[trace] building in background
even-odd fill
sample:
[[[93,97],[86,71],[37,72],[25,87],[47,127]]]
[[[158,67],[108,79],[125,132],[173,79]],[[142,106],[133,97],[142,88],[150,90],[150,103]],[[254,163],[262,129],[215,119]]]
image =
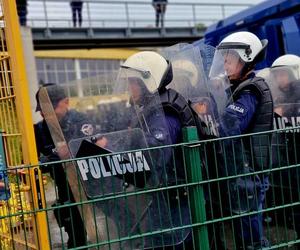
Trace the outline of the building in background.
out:
[[[35,51],[36,65],[39,86],[45,83],[57,83],[66,87],[70,97],[110,94],[113,88],[114,80],[117,75],[120,65],[125,59],[139,50],[135,49],[97,49],[89,50],[81,49],[83,50],[45,51]],[[101,86],[99,89],[99,82],[102,82]]]

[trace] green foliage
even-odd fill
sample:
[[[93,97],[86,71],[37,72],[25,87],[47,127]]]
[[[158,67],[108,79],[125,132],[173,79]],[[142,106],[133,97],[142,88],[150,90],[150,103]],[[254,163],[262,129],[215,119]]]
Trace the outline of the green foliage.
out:
[[[206,26],[205,24],[201,23],[197,23],[195,26],[195,27],[198,32],[205,31],[207,27]]]

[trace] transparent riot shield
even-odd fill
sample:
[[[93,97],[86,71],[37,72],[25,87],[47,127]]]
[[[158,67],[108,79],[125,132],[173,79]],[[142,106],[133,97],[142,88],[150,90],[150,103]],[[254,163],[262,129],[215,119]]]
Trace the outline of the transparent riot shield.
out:
[[[57,85],[51,85],[49,86],[40,88],[38,94],[38,105],[46,122],[50,132],[51,136],[56,148],[56,152],[61,160],[66,160],[71,158],[71,153],[68,147],[68,141],[71,141],[72,136],[77,137],[85,135],[92,135],[94,132],[94,126],[86,119],[85,115],[69,108],[69,99],[64,88]],[[108,236],[108,232],[103,221],[107,221],[103,213],[97,215],[97,218],[102,218],[95,221],[94,210],[94,204],[85,204],[78,207],[89,240],[94,243],[98,240],[105,241]],[[64,164],[63,165],[71,191],[76,202],[80,203],[88,200],[81,183],[78,179],[77,165],[71,161]],[[113,222],[108,224],[114,225]]]
[[[284,129],[291,128],[291,130],[286,130],[285,133],[281,134],[281,138],[282,142],[280,143],[282,148],[285,148],[285,144],[288,140],[289,144],[289,152],[295,152],[293,157],[293,154],[288,157],[291,164],[297,164],[297,157],[294,157],[300,152],[298,147],[299,135],[299,129],[296,128],[300,126],[300,70],[300,65],[296,64],[294,65],[284,66],[280,66],[274,67],[269,69],[269,76],[267,77],[267,81],[271,89],[274,103],[274,111],[275,115],[274,120],[274,129]],[[295,146],[291,145],[291,142],[295,142]],[[287,159],[283,161],[288,164]],[[281,160],[285,157],[281,156]],[[282,165],[282,161],[279,165]],[[289,138],[282,138],[287,137]]]
[[[299,64],[294,64],[296,65],[274,67],[263,70],[265,78],[271,89],[274,105],[274,130],[283,130],[275,133],[272,142],[272,168],[282,168],[299,164],[300,162],[300,128],[300,85]],[[300,181],[299,176],[300,173],[298,168],[289,168],[278,171],[271,172],[270,178],[272,186],[272,191],[273,195],[268,195],[268,204],[282,205],[288,202],[298,202],[300,198],[298,189]],[[292,223],[298,223],[296,220]],[[294,210],[297,211],[299,207]]]
[[[114,249],[145,249],[180,244],[187,236],[190,230],[173,230],[174,217],[171,212],[169,191],[162,191],[150,190],[168,185],[168,173],[172,168],[172,152],[170,148],[166,148],[142,151],[147,147],[168,145],[172,144],[159,96],[156,90],[157,85],[149,72],[144,72],[140,69],[122,68],[115,82],[116,87],[111,95],[90,97],[95,99],[98,106],[96,114],[100,119],[88,120],[87,115],[70,107],[71,100],[62,94],[63,90],[56,91],[57,86],[44,88],[40,92],[39,96],[42,110],[59,155],[63,159],[83,157],[65,167],[70,185],[76,201],[87,200],[97,200],[94,202],[83,205],[82,217],[84,217],[90,242],[104,242],[108,240],[117,240],[124,237],[139,236],[134,239],[122,241],[109,246]],[[158,233],[158,231],[166,229],[167,233]],[[80,107],[85,111],[89,108]],[[93,235],[93,230],[98,233]],[[102,103],[106,106],[104,110]],[[105,114],[100,112],[106,110]]]
[[[257,71],[257,76],[263,77],[268,84],[272,94],[274,106],[274,111],[275,115],[274,120],[274,130],[279,129],[294,128],[299,126],[299,119],[300,111],[299,107],[300,101],[300,65],[296,64],[295,65],[283,66],[278,66],[270,68],[266,68],[258,72]]]
[[[173,80],[168,86],[168,88],[172,88],[181,94],[189,102],[191,107],[197,115],[200,121],[197,125],[200,129],[200,133],[210,136],[218,136],[217,125],[218,112],[217,108],[217,104],[214,97],[210,91],[209,80],[208,78],[209,68],[214,56],[214,51],[213,47],[206,45],[201,45],[201,47],[195,47],[190,44],[178,44],[160,51],[172,64],[173,74]]]
[[[270,75],[267,80],[269,83],[273,98],[275,107],[274,111],[280,116],[293,117],[297,116],[300,112],[296,109],[300,99],[300,80],[299,76],[300,72],[300,65],[296,64],[297,65],[283,66],[279,66],[270,68]],[[292,106],[295,105],[295,108]]]

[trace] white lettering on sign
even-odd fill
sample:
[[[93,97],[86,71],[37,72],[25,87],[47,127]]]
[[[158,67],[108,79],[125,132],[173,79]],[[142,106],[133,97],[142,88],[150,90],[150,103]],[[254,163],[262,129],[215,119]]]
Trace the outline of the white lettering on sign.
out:
[[[90,175],[93,179],[98,179],[102,177],[107,177],[126,174],[127,172],[131,173],[147,171],[151,171],[149,165],[145,157],[141,151],[131,153],[121,154],[110,156],[91,158],[83,160],[78,160],[77,162],[79,170],[83,180],[87,181]],[[106,161],[106,166],[104,165]]]
[[[93,177],[94,178],[96,179],[100,178],[101,174],[101,173],[98,163],[96,159],[92,158],[93,159],[89,159],[89,164],[88,164],[90,167],[90,172]]]
[[[244,112],[244,108],[237,106],[233,104],[232,104],[227,107],[233,110],[243,114]]]
[[[85,160],[78,160],[77,162],[82,178],[84,181],[88,180],[87,175],[86,175],[89,171],[87,161]]]
[[[273,125],[274,125],[274,129],[279,129],[294,128],[300,126],[300,117],[289,117],[291,118],[285,117],[277,117],[279,118],[274,118]],[[299,133],[300,131],[299,129],[294,129],[292,130],[288,130],[285,132],[295,132]]]
[[[203,118],[204,121],[207,126],[205,130],[205,133],[208,135],[213,135],[217,136],[218,135],[217,130],[216,122],[215,121],[212,117],[211,115],[204,115]]]

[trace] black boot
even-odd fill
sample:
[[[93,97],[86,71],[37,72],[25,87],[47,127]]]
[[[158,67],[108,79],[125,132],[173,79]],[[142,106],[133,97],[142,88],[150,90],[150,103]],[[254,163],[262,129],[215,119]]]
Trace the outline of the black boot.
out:
[[[87,246],[86,233],[83,226],[84,225],[78,225],[77,223],[73,223],[73,227],[71,221],[69,221],[65,226],[65,230],[67,233],[69,238],[67,244],[68,248],[73,248],[81,246]]]

